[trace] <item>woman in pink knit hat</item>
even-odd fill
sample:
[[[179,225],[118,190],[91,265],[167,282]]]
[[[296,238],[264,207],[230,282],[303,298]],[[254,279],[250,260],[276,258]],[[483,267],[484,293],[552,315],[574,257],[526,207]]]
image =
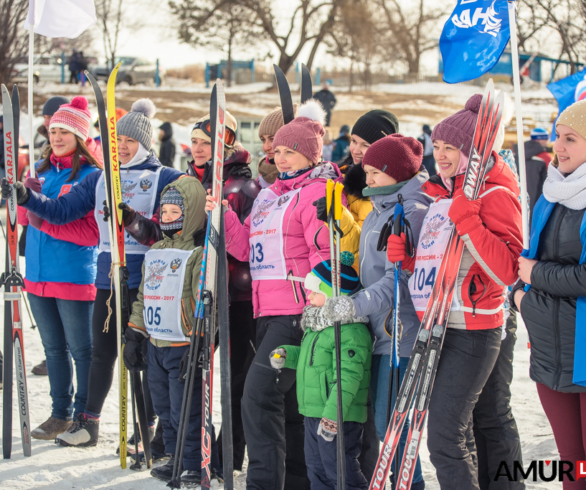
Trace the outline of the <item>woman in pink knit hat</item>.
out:
[[[29,224],[27,232],[25,284],[33,315],[38,326],[47,360],[47,369],[51,388],[52,410],[50,417],[30,434],[37,439],[54,440],[57,435],[67,430],[76,416],[85,410],[88,391],[88,378],[92,346],[91,324],[93,307],[96,294],[95,279],[99,231],[95,219],[91,214],[66,225],[51,224],[19,206],[19,221],[21,225]],[[70,104],[62,104],[52,117],[49,126],[49,143],[41,159],[36,165],[38,179],[27,178],[24,185],[50,198],[55,198],[68,192],[86,176],[103,168],[101,150],[89,136],[90,116],[85,97],[75,97]],[[78,381],[74,390],[73,367]]]
[[[431,177],[421,188],[434,201],[424,220],[416,251],[412,258],[406,255],[404,237],[390,236],[386,255],[391,262],[401,261],[404,268],[414,272],[409,282],[409,290],[418,316],[423,316],[453,226],[465,245],[428,414],[428,447],[441,489],[487,489],[490,481],[479,482],[479,478],[494,478],[501,459],[506,458],[512,467],[514,459],[520,459],[520,447],[517,454],[513,440],[506,455],[498,446],[507,444],[511,435],[498,430],[498,414],[504,410],[510,426],[514,424],[508,403],[498,392],[508,389],[507,382],[492,379],[487,385],[501,348],[501,337],[505,321],[503,304],[506,287],[517,280],[518,265],[517,260],[522,250],[522,231],[518,184],[512,170],[494,151],[478,200],[468,200],[463,193],[463,185],[482,96],[474,95],[467,102],[465,108],[436,125],[431,136],[439,174]],[[488,428],[483,444],[476,447],[475,436]],[[493,438],[498,447],[485,446]],[[487,397],[483,392],[485,385],[492,391]],[[503,458],[496,457],[497,451]]]
[[[296,119],[278,130],[273,140],[274,158],[279,174],[274,184],[262,190],[255,201],[250,215],[242,225],[231,209],[226,210],[227,251],[240,261],[249,260],[252,278],[254,315],[257,319],[257,339],[256,356],[247,376],[242,403],[242,414],[249,459],[247,485],[254,488],[282,489],[285,485],[290,488],[307,488],[307,481],[304,456],[304,429],[303,418],[297,410],[295,372],[290,370],[276,371],[270,366],[269,353],[281,345],[300,345],[302,334],[300,318],[307,301],[307,294],[298,278],[306,276],[317,264],[330,258],[329,233],[324,223],[318,220],[312,202],[325,195],[327,179],[342,179],[338,167],[330,163],[321,163],[324,111],[314,100],[299,108]],[[215,208],[212,198],[208,197],[207,210]]]

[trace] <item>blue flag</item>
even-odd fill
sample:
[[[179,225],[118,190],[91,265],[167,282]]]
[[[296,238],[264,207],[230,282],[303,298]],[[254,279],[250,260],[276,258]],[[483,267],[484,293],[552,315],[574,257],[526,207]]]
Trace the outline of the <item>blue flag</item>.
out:
[[[576,102],[586,99],[586,69],[583,70],[568,77],[547,85],[548,90],[551,92],[557,101],[559,109],[558,116],[569,106]],[[552,130],[551,141],[555,141],[555,121],[554,123],[554,130]]]
[[[507,0],[458,0],[458,4],[445,24],[441,35],[439,44],[444,66],[443,80],[448,83],[456,83],[476,79],[491,69],[498,61],[509,41],[510,31]]]

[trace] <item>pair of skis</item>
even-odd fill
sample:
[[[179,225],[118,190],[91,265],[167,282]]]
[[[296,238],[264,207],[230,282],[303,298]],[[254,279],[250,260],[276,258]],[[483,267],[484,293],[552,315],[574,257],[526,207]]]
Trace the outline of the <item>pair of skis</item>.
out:
[[[287,124],[293,120],[295,116],[293,101],[289,84],[283,71],[275,63],[274,68],[281,104],[282,113],[283,113],[284,124]],[[300,89],[301,95],[301,104],[303,104],[313,97],[312,90],[312,84],[310,72],[306,66],[302,63],[301,85]]]
[[[195,323],[189,347],[188,364],[178,430],[174,466],[171,480],[167,486],[173,488],[180,488],[183,458],[190,417],[192,397],[199,359],[199,347],[203,336],[202,355],[202,417],[201,440],[201,489],[210,489],[212,473],[211,461],[212,451],[212,419],[214,343],[216,332],[216,308],[218,311],[221,348],[222,394],[224,481],[225,488],[233,489],[233,457],[230,400],[230,378],[227,270],[223,211],[221,202],[223,198],[223,178],[226,104],[223,83],[218,79],[212,91],[210,102],[210,122],[212,137],[212,151],[213,181],[211,193],[216,203],[215,209],[209,213],[195,312]]]
[[[415,402],[413,415],[399,473],[396,477],[396,488],[402,490],[410,489],[422,435],[447,327],[450,310],[464,248],[464,244],[454,227],[451,234],[417,337],[393,411],[369,489],[372,490],[384,488],[393,458],[396,452],[402,430],[414,398]],[[492,78],[486,86],[477,121],[463,188],[466,199],[473,200],[478,198],[479,192],[487,172],[492,149],[501,120],[504,97],[501,93],[496,97]]]
[[[22,443],[24,456],[31,456],[31,444],[28,399],[21,310],[22,289],[24,282],[19,270],[17,215],[17,200],[15,188],[6,202],[7,216],[5,271],[0,278],[0,282],[4,287],[4,344],[3,377],[3,425],[2,442],[4,459],[10,459],[12,448],[13,373],[13,361],[16,367],[17,406],[19,413]],[[2,92],[5,168],[7,181],[11,184],[16,183],[18,176],[19,132],[20,106],[17,85],[13,85],[12,100],[6,87],[2,85]],[[33,109],[29,108],[30,115]]]
[[[118,340],[119,392],[119,423],[120,433],[119,448],[121,468],[125,469],[127,464],[127,419],[128,397],[128,373],[123,360],[124,338],[124,331],[128,323],[131,307],[128,286],[129,273],[126,266],[125,247],[125,235],[122,210],[118,207],[122,200],[122,188],[118,155],[115,108],[115,90],[116,78],[121,62],[114,69],[109,77],[107,89],[107,114],[102,92],[93,76],[87,70],[85,73],[93,88],[98,109],[100,132],[102,143],[106,197],[106,202],[110,211],[109,230],[116,309],[116,330]],[[147,468],[152,467],[152,456],[150,446],[147,415],[143,389],[140,373],[131,373],[130,378],[134,433],[134,438],[136,446],[135,459],[132,469],[141,469],[138,442],[142,440]]]
[[[343,184],[328,179],[326,189],[327,221],[328,225],[330,246],[332,287],[333,297],[339,297],[341,293],[341,233],[340,223],[342,212],[342,199]],[[346,472],[343,415],[341,374],[341,322],[334,322],[335,346],[336,382],[337,400],[337,489],[346,490]]]

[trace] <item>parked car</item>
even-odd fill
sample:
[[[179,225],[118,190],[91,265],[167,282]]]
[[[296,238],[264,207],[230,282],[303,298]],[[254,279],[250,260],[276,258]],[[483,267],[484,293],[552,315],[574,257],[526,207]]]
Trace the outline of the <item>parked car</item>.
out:
[[[33,80],[35,84],[41,81],[55,82],[60,83],[62,80],[62,59],[60,55],[42,55],[35,58],[33,65]],[[12,73],[12,77],[13,81],[19,83],[28,81],[28,57],[22,57],[14,67]],[[92,65],[98,64],[96,56],[83,56],[90,70]],[[66,57],[64,71],[64,78],[67,83],[69,80],[70,74],[68,66],[68,60]]]
[[[42,55],[34,59],[33,68],[33,79],[35,84],[41,81],[61,82],[62,70],[62,60],[60,56]],[[13,76],[12,78],[14,82],[26,82],[28,78],[28,58],[22,58],[14,67],[12,72]],[[69,74],[66,67],[66,80]]]
[[[122,64],[118,72],[117,79],[117,83],[125,82],[131,85],[142,83],[154,82],[156,73],[156,63],[141,58],[133,57],[115,57],[115,65],[122,61]],[[90,71],[96,79],[103,79],[107,80],[110,74],[111,68],[106,64],[94,66]]]

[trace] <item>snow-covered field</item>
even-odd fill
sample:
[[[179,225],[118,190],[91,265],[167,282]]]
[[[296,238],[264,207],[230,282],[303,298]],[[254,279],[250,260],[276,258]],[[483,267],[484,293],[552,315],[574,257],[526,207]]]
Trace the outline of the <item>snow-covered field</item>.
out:
[[[13,403],[13,451],[11,460],[0,460],[0,487],[4,490],[53,489],[94,489],[145,490],[166,488],[164,483],[152,478],[144,466],[142,472],[119,468],[119,459],[115,453],[118,443],[118,384],[116,380],[106,401],[100,423],[100,439],[97,447],[82,449],[62,448],[49,441],[33,440],[32,457],[23,458],[16,405]],[[519,329],[515,355],[515,375],[512,388],[513,394],[513,407],[523,443],[523,455],[526,463],[533,459],[557,459],[558,455],[550,427],[539,402],[534,383],[528,378],[529,355],[526,330],[522,325]],[[45,359],[39,334],[30,328],[31,322],[23,309],[25,347],[31,427],[35,428],[49,417],[51,405],[48,378],[30,375],[32,367]],[[422,442],[421,451],[426,488],[430,490],[439,490],[433,467],[430,463],[425,441]],[[219,382],[215,382],[214,399],[214,422],[218,430],[220,425]],[[561,483],[528,483],[527,489],[557,490],[562,488]],[[235,479],[237,489],[245,489],[245,472]],[[0,238],[0,264],[4,263],[5,243]],[[217,359],[215,373],[219,381],[219,359]],[[0,311],[5,303],[0,300]]]

